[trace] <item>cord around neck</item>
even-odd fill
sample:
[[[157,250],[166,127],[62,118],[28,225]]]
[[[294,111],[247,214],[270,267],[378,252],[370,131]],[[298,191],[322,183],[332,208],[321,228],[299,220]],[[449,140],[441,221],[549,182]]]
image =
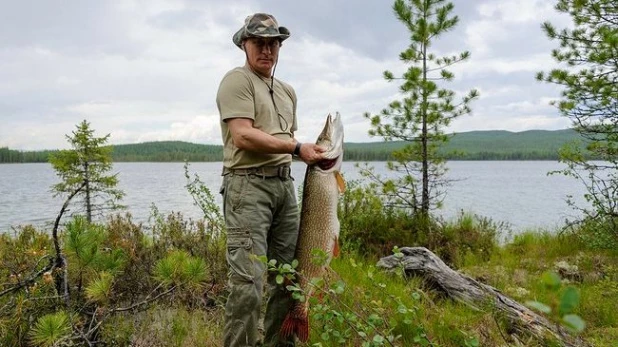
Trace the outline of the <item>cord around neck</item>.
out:
[[[274,98],[274,84],[275,78],[274,76],[278,62],[278,57],[274,64],[272,72],[270,79],[270,86],[263,76],[256,72],[253,67],[249,64],[249,60],[247,52],[245,50],[246,59],[249,70],[257,76],[261,81],[265,83],[269,91],[274,108],[279,120],[280,129],[283,131],[287,131],[289,127],[289,123],[280,113]]]

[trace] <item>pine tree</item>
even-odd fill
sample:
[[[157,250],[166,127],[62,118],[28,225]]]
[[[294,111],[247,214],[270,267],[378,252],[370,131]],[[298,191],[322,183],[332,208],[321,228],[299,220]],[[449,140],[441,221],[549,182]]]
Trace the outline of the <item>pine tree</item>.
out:
[[[560,42],[560,48],[552,50],[553,59],[566,67],[551,70],[547,73],[540,72],[537,76],[538,80],[558,85],[563,88],[561,99],[553,103],[563,116],[570,119],[575,130],[590,142],[587,146],[593,157],[602,161],[586,161],[582,151],[575,147],[565,147],[561,152],[561,161],[567,164],[567,168],[562,173],[578,178],[587,188],[586,200],[592,204],[592,209],[581,208],[588,220],[602,221],[597,227],[608,227],[607,231],[618,238],[618,3],[614,0],[559,0],[555,7],[557,11],[570,15],[574,28],[558,30],[548,21],[541,26],[549,38]]]
[[[392,205],[409,209],[427,218],[430,210],[440,206],[447,182],[444,176],[446,170],[444,157],[437,151],[449,140],[444,130],[452,120],[470,112],[469,103],[479,95],[475,89],[471,91],[458,103],[454,103],[455,93],[450,90],[441,88],[438,83],[452,81],[455,76],[445,68],[469,58],[469,51],[455,56],[438,57],[431,52],[431,45],[440,36],[455,27],[459,17],[450,15],[454,8],[453,4],[442,0],[397,0],[392,7],[398,20],[402,22],[410,33],[411,43],[400,55],[400,61],[410,66],[401,78],[396,78],[391,71],[384,71],[384,78],[388,81],[402,80],[400,91],[403,95],[403,99],[394,101],[378,115],[364,114],[371,122],[370,136],[381,136],[387,141],[403,140],[408,143],[405,147],[392,153],[394,160],[388,162],[388,169],[404,174],[399,178],[382,181],[379,177],[372,177],[381,181],[384,193],[389,197]]]
[[[62,182],[51,186],[56,195],[70,194],[84,184],[84,188],[76,195],[84,200],[82,204],[85,211],[88,222],[92,222],[92,218],[95,213],[105,209],[112,209],[123,208],[117,203],[125,194],[116,188],[118,182],[117,174],[109,175],[112,168],[112,146],[105,146],[109,138],[109,134],[103,137],[94,137],[94,130],[90,128],[90,124],[85,120],[76,126],[76,130],[72,132],[72,136],[66,135],[67,140],[71,145],[72,149],[60,151],[50,155],[50,162]]]

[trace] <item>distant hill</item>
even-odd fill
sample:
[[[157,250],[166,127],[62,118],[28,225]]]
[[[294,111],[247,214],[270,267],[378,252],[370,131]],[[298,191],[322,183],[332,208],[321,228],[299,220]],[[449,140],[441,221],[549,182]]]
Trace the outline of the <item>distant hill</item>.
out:
[[[160,142],[148,142],[136,144],[113,145],[113,154],[114,161],[131,162],[147,161],[164,162],[177,162],[186,160],[191,162],[212,161],[221,161],[223,157],[221,145],[208,145],[191,143],[179,141],[164,141]]]
[[[451,151],[455,150],[465,152],[462,157],[453,156],[454,158],[465,159],[487,159],[491,158],[496,159],[516,160],[537,159],[558,159],[558,152],[566,143],[579,142],[583,147],[586,142],[578,133],[571,129],[550,131],[542,130],[534,130],[519,132],[497,131],[480,131],[470,132],[454,136],[446,148]]]
[[[564,144],[582,139],[575,131],[569,129],[556,131],[534,130],[520,132],[498,131],[479,131],[465,132],[452,135],[450,142],[444,147],[444,152],[449,160],[558,160],[558,151]],[[143,161],[166,162],[177,162],[187,160],[193,162],[222,160],[222,145],[207,145],[176,141],[164,141],[133,144],[122,144],[113,146],[113,157],[116,162],[138,162]],[[392,151],[403,147],[406,143],[399,141],[391,142],[345,143],[345,160],[354,161],[380,161],[387,160]],[[46,162],[49,155],[52,151],[36,151],[24,152],[5,148],[0,148],[0,163],[21,162]]]
[[[567,143],[583,140],[578,133],[570,129],[552,131],[542,130],[533,130],[521,132],[500,131],[473,131],[454,134],[443,150],[448,160],[558,160],[558,150]],[[393,150],[402,148],[406,143],[399,141],[392,142],[364,143],[346,143],[346,155],[361,161],[385,160]]]

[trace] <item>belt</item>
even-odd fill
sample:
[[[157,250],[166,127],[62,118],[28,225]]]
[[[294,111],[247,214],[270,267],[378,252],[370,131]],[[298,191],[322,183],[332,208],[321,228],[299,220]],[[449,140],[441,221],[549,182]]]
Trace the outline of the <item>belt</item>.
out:
[[[288,165],[284,165],[280,166],[267,166],[252,168],[237,169],[223,168],[222,177],[229,174],[236,175],[253,175],[262,177],[267,178],[277,177],[285,179],[291,178],[291,167]]]

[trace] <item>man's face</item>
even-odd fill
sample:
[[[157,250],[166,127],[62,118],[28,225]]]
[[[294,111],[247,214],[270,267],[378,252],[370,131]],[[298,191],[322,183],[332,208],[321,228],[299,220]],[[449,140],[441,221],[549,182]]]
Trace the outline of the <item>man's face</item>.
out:
[[[277,60],[280,47],[280,41],[275,38],[250,38],[244,41],[244,45],[247,56],[248,62],[252,69],[264,77],[270,77],[272,68]]]

